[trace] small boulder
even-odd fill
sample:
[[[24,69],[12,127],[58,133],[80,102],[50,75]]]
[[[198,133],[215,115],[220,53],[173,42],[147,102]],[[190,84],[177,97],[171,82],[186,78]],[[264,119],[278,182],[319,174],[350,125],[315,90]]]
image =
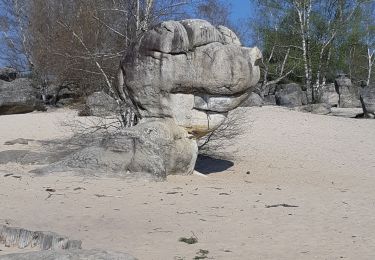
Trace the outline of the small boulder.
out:
[[[339,95],[336,91],[335,85],[333,84],[327,84],[322,88],[321,95],[321,102],[329,105],[332,107],[337,107],[339,103]]]
[[[37,98],[38,95],[36,90],[34,89],[30,80],[25,78],[21,78],[13,81],[12,82],[0,81],[0,115],[19,114],[32,112],[36,110],[45,110],[44,106],[41,100]]]
[[[298,84],[294,83],[290,83],[292,84],[288,84],[280,85],[278,86],[276,92],[276,104],[280,106],[291,107],[295,107],[304,105],[303,104],[303,92],[301,88]]]
[[[5,81],[10,82],[16,79],[18,75],[18,71],[16,69],[8,67],[3,67],[5,68],[0,68],[0,80],[1,80]]]
[[[102,117],[111,116],[115,115],[120,109],[119,110],[119,105],[114,98],[113,98],[104,92],[100,91],[101,92],[96,92],[87,97],[86,101],[86,105],[87,107],[90,111],[92,116]]]
[[[256,93],[252,92],[249,96],[241,105],[243,107],[261,107],[263,104],[264,103],[262,98]]]

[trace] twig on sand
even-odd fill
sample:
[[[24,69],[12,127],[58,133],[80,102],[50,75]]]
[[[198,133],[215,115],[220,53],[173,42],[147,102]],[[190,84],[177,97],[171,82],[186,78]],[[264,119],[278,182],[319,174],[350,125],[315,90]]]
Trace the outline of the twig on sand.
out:
[[[108,195],[100,194],[94,194],[96,197],[101,198],[105,197],[108,198],[123,198],[123,196]]]
[[[47,200],[53,196],[67,196],[64,194],[59,194],[53,193],[49,193],[49,194],[45,200]]]
[[[285,204],[276,204],[274,205],[267,205],[264,207],[268,208],[283,207],[291,208],[298,207],[300,206]]]

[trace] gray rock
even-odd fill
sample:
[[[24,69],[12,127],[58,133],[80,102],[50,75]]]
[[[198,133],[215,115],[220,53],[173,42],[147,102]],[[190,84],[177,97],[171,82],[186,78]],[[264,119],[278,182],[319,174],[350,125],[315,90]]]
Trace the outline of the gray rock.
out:
[[[27,144],[31,141],[35,141],[33,139],[29,139],[19,138],[18,139],[7,141],[3,144],[6,145],[14,145],[18,144],[25,145],[29,145]]]
[[[60,172],[74,171],[97,175],[119,175],[131,178],[144,178],[152,180],[165,180],[167,175],[185,175],[192,174],[193,172],[198,150],[196,141],[182,128],[177,126],[172,119],[155,119],[140,124],[134,127],[125,129],[120,132],[107,136],[98,143],[90,144],[78,151],[72,153],[60,160],[45,167],[36,170],[32,173],[41,174],[46,174]],[[131,176],[126,174],[131,171]]]
[[[352,83],[351,79],[346,76],[347,75],[341,74],[335,79],[335,85],[336,91],[339,95],[339,107],[344,108],[356,108],[361,107],[358,90],[357,89]]]
[[[262,106],[264,102],[262,98],[257,94],[253,92],[249,96],[241,105],[243,107],[260,107]]]
[[[136,258],[128,254],[124,253],[114,252],[99,250],[49,250],[47,251],[33,252],[17,254],[11,254],[0,256],[0,260],[42,260],[40,259],[47,260],[90,260],[88,259],[97,260],[137,260]]]
[[[203,20],[192,19],[188,20],[163,22],[144,34],[140,42],[130,48],[121,62],[120,84],[118,90],[121,96],[125,97],[126,92],[138,113],[140,124],[135,127],[125,130],[119,138],[132,141],[131,151],[123,152],[122,158],[130,158],[130,162],[123,170],[149,173],[157,178],[162,179],[171,174],[186,175],[193,172],[198,150],[196,140],[203,137],[218,128],[226,119],[228,112],[239,106],[255,88],[260,78],[260,70],[256,63],[262,56],[259,48],[248,48],[242,47],[237,36],[230,29],[220,26],[216,28],[208,22]],[[111,149],[116,141],[104,149]]]
[[[347,118],[355,118],[362,113],[363,113],[363,110],[360,108],[340,108],[332,107],[331,110],[332,111],[331,114],[333,116],[335,116]]]
[[[5,81],[10,82],[16,79],[18,75],[18,71],[16,69],[8,67],[3,67],[5,68],[0,68],[0,80],[1,80]]]
[[[242,45],[240,40],[236,34],[231,30],[228,28],[224,26],[218,26],[217,28],[220,33],[222,34],[223,38],[224,45],[225,44],[232,44],[240,46]]]
[[[182,20],[180,23],[184,26],[188,36],[189,42],[189,49],[191,50],[197,47],[205,45],[216,42],[221,43],[225,43],[224,37],[222,33],[218,29],[212,25],[208,21],[197,19],[189,19],[187,20]]]
[[[276,100],[276,104],[280,106],[290,107],[294,107],[301,106],[303,105],[302,100],[303,102],[303,92],[301,88],[298,84],[294,83],[289,84],[280,85],[277,87],[276,96],[275,94]]]
[[[43,110],[45,109],[41,101],[37,98],[37,94],[36,90],[32,86],[31,81],[27,79],[20,78],[15,80],[11,82],[1,81],[0,79],[0,115],[18,114],[23,113],[27,113],[31,112],[35,110]]]
[[[367,116],[369,116],[369,114],[375,114],[375,87],[373,86],[367,86],[363,88],[362,88],[360,92],[361,101],[364,114]]]
[[[263,101],[264,99],[264,105],[272,106],[276,106],[277,105],[276,103],[276,99],[275,95],[265,95]]]
[[[8,227],[9,226],[0,225],[0,243],[4,244],[7,247],[16,247],[20,249],[31,248],[37,247],[41,250],[62,249],[80,249],[82,242],[78,240],[72,240],[64,236],[62,236],[52,232],[32,231],[20,228]]]
[[[173,117],[177,124],[198,137],[208,133],[218,127],[228,112],[238,106],[246,97],[243,93],[250,93],[260,78],[260,68],[254,63],[262,57],[258,48],[249,48],[241,47],[235,34],[226,27],[215,27],[205,20],[194,20],[172,21],[164,22],[146,33],[138,45],[133,46],[121,62],[121,67],[123,72],[126,92],[131,94],[131,99],[139,111],[141,119]],[[119,92],[123,93],[124,89],[120,87]]]
[[[92,116],[103,117],[110,116],[114,115],[120,111],[119,105],[114,98],[113,98],[107,94],[101,91],[102,92],[96,92],[87,97],[86,101],[86,105],[90,111]]]
[[[339,102],[339,95],[337,92],[334,84],[328,84],[324,86],[321,92],[321,102],[324,103],[325,103],[333,107],[338,106]]]
[[[309,102],[309,96],[307,92],[308,91],[302,91],[302,101],[301,99],[302,105],[306,105],[312,102]]]
[[[331,106],[327,104],[323,103],[318,103],[320,104],[312,104],[306,105],[299,107],[294,108],[298,111],[305,112],[314,113],[312,114],[326,115],[331,113]]]
[[[154,29],[149,32],[144,36],[140,46],[140,50],[151,50],[163,53],[174,54],[182,53],[188,51],[190,47],[190,44],[187,32],[184,26],[180,22],[174,21],[165,21],[154,27]]]

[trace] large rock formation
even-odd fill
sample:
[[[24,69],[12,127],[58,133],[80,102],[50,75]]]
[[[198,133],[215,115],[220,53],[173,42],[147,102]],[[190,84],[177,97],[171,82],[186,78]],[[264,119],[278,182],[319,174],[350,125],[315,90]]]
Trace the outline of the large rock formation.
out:
[[[257,48],[242,48],[236,35],[226,27],[215,27],[203,20],[185,20],[180,22],[173,21],[163,22],[145,34],[138,43],[129,50],[121,63],[121,76],[120,81],[125,83],[117,90],[122,97],[128,97],[136,109],[140,120],[138,125],[118,131],[95,143],[90,144],[41,169],[33,171],[40,174],[69,171],[76,169],[80,172],[88,171],[101,174],[119,173],[126,177],[139,176],[159,180],[165,179],[167,175],[187,175],[193,173],[198,151],[197,140],[217,128],[225,119],[229,111],[239,106],[248,96],[259,80],[259,68],[255,63],[262,55]]]
[[[246,48],[241,46],[237,36],[228,28],[221,26],[217,28],[203,20],[184,20],[179,22],[175,21],[163,22],[145,34],[141,41],[130,50],[122,61],[121,66],[124,76],[124,85],[120,92],[126,91],[143,119],[169,117],[174,119],[177,125],[182,127],[196,137],[203,136],[217,127],[225,118],[228,112],[241,104],[247,97],[258,81],[260,76],[259,67],[254,63],[262,57],[258,48]]]
[[[165,21],[145,34],[139,42],[128,51],[121,63],[121,70],[124,84],[119,86],[119,93],[123,96],[128,96],[136,109],[141,120],[138,129],[152,124],[152,140],[150,136],[136,137],[134,154],[128,167],[131,171],[143,171],[156,173],[162,176],[170,174],[192,174],[197,156],[197,149],[196,140],[214,130],[225,120],[227,113],[240,105],[248,96],[255,87],[260,77],[260,71],[256,63],[261,57],[261,53],[258,48],[250,48],[242,47],[238,37],[229,29],[223,26],[215,27],[208,22],[203,20]],[[165,140],[159,143],[156,139]]]
[[[0,115],[16,114],[25,113],[31,112],[35,110],[43,110],[44,107],[41,101],[37,97],[37,92],[33,87],[29,79],[20,78],[10,82],[0,80]]]

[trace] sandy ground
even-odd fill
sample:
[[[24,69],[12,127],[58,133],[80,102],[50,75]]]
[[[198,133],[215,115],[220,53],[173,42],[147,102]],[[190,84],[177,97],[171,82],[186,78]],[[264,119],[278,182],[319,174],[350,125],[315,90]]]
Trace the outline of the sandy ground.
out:
[[[233,146],[225,148],[230,152],[239,149],[233,164],[223,161],[207,162],[207,168],[215,169],[206,177],[171,177],[164,183],[132,182],[119,179],[104,178],[96,179],[58,174],[42,177],[33,177],[26,171],[33,167],[14,164],[0,166],[0,223],[35,230],[53,231],[82,241],[85,249],[96,248],[127,252],[141,259],[194,259],[200,249],[208,250],[207,259],[375,259],[375,120],[362,120],[306,114],[275,107],[242,109],[249,121],[244,135],[233,140]],[[31,142],[29,146],[4,146],[3,142],[17,138],[28,138],[38,140],[61,138],[71,134],[70,128],[59,124],[76,116],[74,111],[59,110],[51,113],[38,113],[0,117],[0,150],[13,149],[32,149],[37,145]],[[190,245],[177,241],[182,237],[197,237],[198,243]],[[47,187],[55,189],[54,193],[46,192]],[[10,171],[14,176],[3,177]],[[0,253],[10,249],[0,248]]]

